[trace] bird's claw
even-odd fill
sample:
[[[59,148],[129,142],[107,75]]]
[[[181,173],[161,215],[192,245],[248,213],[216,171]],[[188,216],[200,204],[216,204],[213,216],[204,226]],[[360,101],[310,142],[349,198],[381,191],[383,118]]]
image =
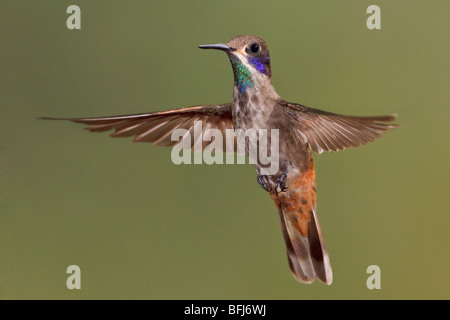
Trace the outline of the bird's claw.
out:
[[[268,192],[272,191],[271,190],[271,188],[269,180],[267,176],[265,175],[260,175],[260,173],[257,177],[258,184],[265,190]]]
[[[269,192],[273,191],[272,187],[271,189],[271,184],[269,179],[268,176],[259,174],[257,177],[258,184],[265,190]],[[280,192],[284,192],[287,190],[286,181],[287,175],[283,173],[277,180],[277,183],[275,187],[275,192],[280,193]]]
[[[277,180],[277,183],[276,188],[275,188],[277,193],[284,192],[287,190],[286,181],[287,176],[284,172]],[[279,189],[280,191],[277,190]]]

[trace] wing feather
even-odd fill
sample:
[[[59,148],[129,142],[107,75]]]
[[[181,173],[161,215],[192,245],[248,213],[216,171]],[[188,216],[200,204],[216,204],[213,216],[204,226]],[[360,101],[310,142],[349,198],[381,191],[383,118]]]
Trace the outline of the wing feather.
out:
[[[398,125],[388,123],[396,120],[396,115],[373,116],[367,117],[360,117],[343,115],[327,112],[297,104],[287,103],[282,107],[287,107],[290,117],[294,119],[294,125],[301,136],[310,147],[313,150],[318,153],[325,151],[337,151],[342,150],[348,147],[357,147],[368,143],[380,137],[385,131],[398,127]]]
[[[172,141],[171,136],[172,132],[177,129],[186,129],[193,137],[193,129],[196,121],[202,122],[202,135],[195,137],[200,140],[207,128],[217,129],[222,132],[224,139],[226,139],[226,129],[233,129],[233,125],[231,111],[231,103],[226,104],[205,106],[196,106],[159,112],[140,114],[107,117],[87,118],[50,118],[46,117],[41,119],[54,120],[66,120],[87,125],[86,129],[92,132],[101,132],[113,130],[112,137],[128,137],[135,136],[134,142],[150,142],[156,145],[163,146],[174,146],[182,140]],[[193,148],[196,142],[198,147],[204,149],[208,143],[200,141],[196,141],[192,138],[191,145]],[[234,143],[233,151],[236,147],[236,141],[224,141],[223,146]]]

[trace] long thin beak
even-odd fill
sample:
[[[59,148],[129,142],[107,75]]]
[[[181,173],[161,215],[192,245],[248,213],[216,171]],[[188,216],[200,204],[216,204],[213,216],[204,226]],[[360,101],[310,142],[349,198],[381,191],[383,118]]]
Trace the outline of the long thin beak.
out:
[[[227,52],[232,52],[237,50],[234,48],[232,48],[224,44],[210,44],[208,45],[200,45],[199,48],[204,49],[212,49],[221,50]]]

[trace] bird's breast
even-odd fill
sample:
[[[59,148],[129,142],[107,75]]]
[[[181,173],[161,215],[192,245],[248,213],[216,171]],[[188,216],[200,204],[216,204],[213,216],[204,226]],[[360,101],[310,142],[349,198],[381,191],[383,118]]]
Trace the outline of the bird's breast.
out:
[[[244,92],[240,92],[239,90],[234,90],[232,109],[233,123],[235,129],[241,129],[245,130],[252,129],[269,129],[268,123],[272,112],[274,108],[274,103],[272,99],[264,98],[265,97],[256,91],[249,89]]]

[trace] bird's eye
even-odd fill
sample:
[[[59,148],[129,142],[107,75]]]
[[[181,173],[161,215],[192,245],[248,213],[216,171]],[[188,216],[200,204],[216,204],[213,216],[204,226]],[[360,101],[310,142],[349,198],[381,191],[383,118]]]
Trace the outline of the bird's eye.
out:
[[[257,43],[254,43],[250,45],[250,50],[251,52],[256,53],[259,51],[260,47]]]

